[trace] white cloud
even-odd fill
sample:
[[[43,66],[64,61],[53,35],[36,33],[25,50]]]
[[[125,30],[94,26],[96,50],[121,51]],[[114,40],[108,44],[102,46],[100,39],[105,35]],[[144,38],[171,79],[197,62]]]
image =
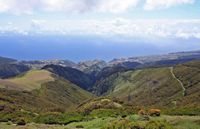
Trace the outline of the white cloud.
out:
[[[43,27],[46,22],[47,21],[43,20],[34,19],[31,21],[31,25],[32,29],[39,29]]]
[[[144,9],[149,10],[159,9],[168,8],[172,6],[186,4],[192,4],[196,1],[194,0],[146,0],[146,2],[144,6]]]
[[[36,11],[52,11],[71,12],[77,12],[81,13],[86,12],[101,12],[120,13],[126,11],[131,8],[135,7],[138,3],[139,0],[93,0],[19,0],[21,1],[15,0],[0,0],[0,12],[7,12],[15,14],[31,14],[35,12]]]
[[[139,5],[139,3],[143,4],[144,8],[144,9],[148,10],[159,9],[167,8],[172,6],[184,4],[192,4],[196,1],[194,0],[19,0],[0,0],[0,13],[3,12],[7,12],[15,14],[32,14],[38,11],[50,11],[69,12],[67,13],[75,12],[82,13],[87,12],[91,12],[120,13],[128,11],[129,9],[133,9]]]
[[[98,20],[97,19],[91,20],[52,20],[34,19],[30,21],[27,21],[27,25],[22,26],[21,23],[13,22],[15,23],[8,23],[0,28],[0,32],[25,32],[31,34],[46,34],[67,35],[93,35],[106,37],[109,36],[120,36],[132,38],[142,38],[146,39],[151,38],[179,38],[183,39],[196,38],[200,39],[200,20],[196,19],[190,20],[148,20],[137,20],[121,18],[114,18],[116,19]]]
[[[39,0],[19,0],[21,1],[13,0],[0,0],[0,12],[7,12],[18,15],[21,14],[32,14],[36,8],[38,8],[40,4]]]
[[[52,21],[46,21],[45,24],[40,24],[40,31],[46,32],[53,33],[72,35],[95,35],[110,36],[114,36],[118,35],[129,37],[153,38],[185,38],[183,39],[192,38],[200,38],[200,20],[136,20],[120,18],[115,18],[117,19],[97,20],[74,20]],[[34,22],[37,24],[41,23],[41,21],[39,22]]]
[[[66,0],[42,0],[42,1],[44,5],[45,9],[52,11],[58,11],[75,12],[86,12],[90,11],[97,12],[105,12],[118,13],[126,11],[129,9],[134,7],[137,6],[138,2],[138,0],[102,0]]]
[[[106,0],[108,1],[104,0],[101,0],[99,4],[99,8],[98,11],[105,12],[110,12],[115,13],[124,12],[131,8],[136,7],[138,4],[139,0]]]
[[[5,2],[1,1],[3,2],[0,1],[0,12],[4,12],[8,10],[9,7],[8,6]]]

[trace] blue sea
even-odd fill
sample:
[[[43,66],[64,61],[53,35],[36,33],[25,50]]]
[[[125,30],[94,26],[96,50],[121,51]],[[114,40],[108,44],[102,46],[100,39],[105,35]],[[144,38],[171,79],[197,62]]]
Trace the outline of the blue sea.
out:
[[[53,35],[33,36],[11,35],[7,36],[2,34],[0,37],[0,56],[8,57],[13,58],[20,60],[27,60],[50,59],[66,59],[71,60],[77,62],[82,60],[101,59],[108,61],[114,58],[130,57],[139,56],[151,55],[164,54],[172,52],[188,51],[195,50],[200,50],[200,40],[196,39],[146,39],[131,37],[122,37],[118,36],[114,37],[88,36],[65,36]]]

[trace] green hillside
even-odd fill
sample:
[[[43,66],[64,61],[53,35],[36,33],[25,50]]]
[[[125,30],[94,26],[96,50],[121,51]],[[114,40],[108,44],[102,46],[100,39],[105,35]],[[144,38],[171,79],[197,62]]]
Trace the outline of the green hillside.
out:
[[[200,95],[200,62],[196,61],[175,66],[176,67],[154,68],[150,68],[138,70],[132,70],[125,72],[119,72],[97,82],[94,88],[94,93],[100,96],[100,95],[116,97],[130,104],[137,106],[142,106],[165,107],[173,107],[177,106],[192,107],[200,107],[200,100],[198,99]]]
[[[0,107],[2,107],[3,113],[11,113],[11,114],[17,111],[21,112],[21,110],[35,112],[39,113],[45,111],[45,112],[50,111],[65,111],[72,110],[79,104],[83,101],[84,101],[92,97],[92,94],[84,90],[72,83],[67,80],[61,79],[49,72],[44,70],[35,70],[27,72],[27,73],[17,77],[10,79],[1,80],[0,83],[1,86],[0,91]],[[2,111],[1,114],[2,116]]]
[[[73,68],[68,67],[64,67],[56,65],[48,65],[44,67],[41,69],[47,70],[59,76],[60,77],[65,78],[67,80],[86,90],[90,90],[93,85],[94,81],[89,75],[85,74],[85,73]]]
[[[184,97],[179,101],[181,101],[180,106],[186,106],[199,107],[200,105],[200,98],[199,100],[200,94],[200,61],[195,61],[184,64],[178,65],[174,68],[174,72],[179,80],[180,79],[181,83],[182,81],[184,88],[185,86],[185,97]]]

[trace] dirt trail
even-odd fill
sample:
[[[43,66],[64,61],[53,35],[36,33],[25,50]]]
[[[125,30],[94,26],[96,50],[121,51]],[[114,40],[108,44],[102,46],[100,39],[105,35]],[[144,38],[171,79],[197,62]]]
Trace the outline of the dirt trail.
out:
[[[182,82],[181,83],[181,79],[180,81],[176,76],[173,71],[173,67],[170,67],[170,71],[173,77],[174,78],[178,81],[181,86],[181,87],[183,91],[183,96],[187,95],[186,94],[186,90]]]

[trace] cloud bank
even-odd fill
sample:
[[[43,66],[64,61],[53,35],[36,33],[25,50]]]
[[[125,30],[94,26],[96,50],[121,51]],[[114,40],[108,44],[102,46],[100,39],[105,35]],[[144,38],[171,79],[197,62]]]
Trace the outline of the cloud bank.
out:
[[[75,12],[82,13],[89,12],[120,13],[125,12],[129,10],[139,6],[141,3],[145,10],[161,9],[164,8],[170,8],[168,7],[184,4],[192,4],[196,1],[194,0],[19,0],[0,0],[0,13],[24,14],[32,14],[38,11],[45,11],[50,12],[55,11],[67,13]]]
[[[200,39],[200,20],[164,20],[135,20],[119,18],[115,18],[117,19],[101,20],[63,20],[47,21],[39,19],[34,19],[30,21],[29,22],[24,30],[20,28],[19,24],[6,24],[8,25],[0,28],[0,32],[12,32],[32,35],[33,34],[40,34],[47,35],[51,34],[62,35],[93,35],[106,37],[107,36],[123,36],[132,38],[136,37],[137,38],[180,38],[184,39],[195,38]]]
[[[149,10],[160,9],[167,8],[178,5],[187,4],[192,4],[196,1],[194,0],[146,0],[146,5],[145,3],[144,9]]]
[[[81,13],[86,12],[103,12],[118,13],[126,11],[131,8],[136,7],[139,1],[139,0],[93,0],[19,0],[21,1],[15,0],[0,0],[0,12],[5,12],[17,14],[31,14],[38,10],[41,11],[52,11],[71,12],[77,12]]]

